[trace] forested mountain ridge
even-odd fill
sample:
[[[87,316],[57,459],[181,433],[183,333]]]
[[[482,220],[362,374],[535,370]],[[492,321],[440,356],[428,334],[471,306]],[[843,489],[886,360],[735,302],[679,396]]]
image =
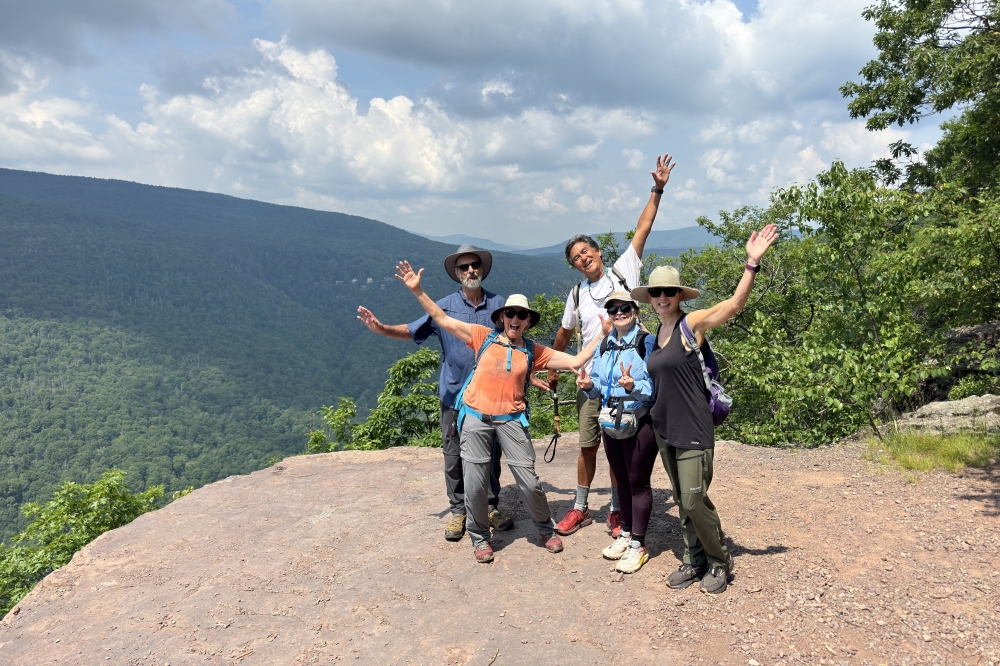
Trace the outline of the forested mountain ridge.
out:
[[[127,470],[133,488],[163,483],[169,491],[252,470],[271,456],[301,451],[316,408],[347,394],[367,408],[383,385],[386,368],[415,347],[373,335],[355,320],[356,306],[364,303],[387,322],[408,322],[423,313],[412,297],[392,278],[394,262],[404,257],[427,269],[427,292],[443,296],[457,286],[442,273],[441,262],[454,249],[375,221],[353,216],[247,201],[220,195],[94,179],[0,170],[0,403],[0,541],[18,528],[17,509],[21,503],[46,496],[60,480],[92,481],[111,465]],[[561,262],[498,253],[486,286],[497,293],[564,293],[576,274]]]

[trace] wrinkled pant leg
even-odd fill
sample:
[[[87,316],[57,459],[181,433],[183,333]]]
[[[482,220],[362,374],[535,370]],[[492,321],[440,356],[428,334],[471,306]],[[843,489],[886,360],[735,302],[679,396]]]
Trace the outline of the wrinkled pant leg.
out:
[[[501,487],[500,478],[502,470],[502,463],[501,459],[502,449],[496,438],[494,438],[491,456],[491,469],[488,504],[491,511],[498,508]]]
[[[452,514],[466,514],[465,504],[460,435],[457,431],[456,426],[458,411],[447,407],[442,402],[440,412],[440,422],[442,434],[442,449],[444,460],[444,473],[446,490]]]
[[[712,480],[714,456],[714,450],[682,450],[678,450],[676,461],[679,481],[681,485],[681,505],[691,521],[703,550],[711,565],[726,565],[729,557],[728,550],[723,541],[721,521],[714,505],[708,497],[708,488]]]
[[[490,527],[488,517],[488,490],[490,481],[491,457],[495,428],[472,416],[464,419],[461,435],[461,454],[463,466],[465,492],[466,528],[474,546],[490,539]]]
[[[651,424],[647,421],[642,424],[635,437],[625,441],[623,448],[623,456],[626,462],[631,495],[632,533],[639,535],[646,535],[652,509],[653,498],[651,484],[651,477],[658,450]],[[622,502],[624,519],[624,507],[627,502]]]
[[[625,450],[633,438],[617,439],[609,437],[606,433],[602,433],[604,448],[609,465],[618,484],[618,495],[620,504],[621,520],[623,525],[633,526],[632,490],[628,472],[628,465],[626,461]]]
[[[698,569],[707,566],[707,557],[700,542],[694,525],[684,506],[683,502],[676,458],[678,453],[684,451],[671,446],[656,433],[655,438],[662,462],[670,480],[674,501],[678,508],[681,532],[685,547],[682,562]]]
[[[497,438],[507,459],[508,466],[517,483],[526,509],[540,533],[547,536],[554,532],[556,525],[552,517],[546,497],[535,469],[535,452],[529,434],[519,421],[508,421],[496,425]]]

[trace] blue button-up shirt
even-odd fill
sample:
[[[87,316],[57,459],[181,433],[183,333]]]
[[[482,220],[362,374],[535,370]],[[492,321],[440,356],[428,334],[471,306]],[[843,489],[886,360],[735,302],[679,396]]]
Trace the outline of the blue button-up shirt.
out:
[[[413,341],[420,345],[432,335],[437,335],[440,341],[444,358],[439,381],[439,396],[444,407],[453,409],[459,392],[473,369],[476,351],[453,335],[441,329],[428,314],[407,325]],[[478,306],[473,306],[460,290],[437,301],[437,305],[449,316],[460,321],[479,324],[491,328],[495,328],[490,316],[497,309],[503,307],[506,301],[504,297],[489,292],[483,289],[484,299]]]
[[[625,412],[633,412],[643,406],[650,406],[654,399],[654,388],[644,360],[632,346],[640,330],[636,323],[625,336],[620,338],[617,329],[613,329],[610,333],[606,352],[602,355],[600,351],[600,345],[595,349],[590,377],[594,385],[586,394],[592,399],[600,397],[603,401],[610,391],[610,397],[621,397],[630,398],[625,403]],[[621,369],[624,364],[625,369],[632,365],[629,374],[634,380],[634,387],[629,395],[618,383],[622,375]],[[647,359],[656,334],[650,333],[645,341]]]

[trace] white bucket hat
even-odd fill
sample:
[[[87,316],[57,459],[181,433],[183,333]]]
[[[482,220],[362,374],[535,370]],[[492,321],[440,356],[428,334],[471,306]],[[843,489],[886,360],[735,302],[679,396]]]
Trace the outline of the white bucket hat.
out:
[[[507,298],[503,307],[496,309],[491,315],[492,321],[496,324],[503,310],[509,307],[520,308],[527,311],[530,315],[529,320],[529,328],[533,327],[538,324],[541,316],[539,312],[530,309],[526,296],[519,294],[513,294]]]
[[[648,292],[649,287],[674,287],[680,289],[682,294],[682,300],[691,300],[700,296],[700,291],[680,284],[680,273],[674,266],[664,265],[655,268],[649,277],[648,284],[634,288],[630,291],[632,298],[640,302],[649,303],[650,299]]]
[[[609,304],[613,301],[627,302],[637,304],[637,302],[628,291],[620,290],[613,293],[605,300],[605,305]]]

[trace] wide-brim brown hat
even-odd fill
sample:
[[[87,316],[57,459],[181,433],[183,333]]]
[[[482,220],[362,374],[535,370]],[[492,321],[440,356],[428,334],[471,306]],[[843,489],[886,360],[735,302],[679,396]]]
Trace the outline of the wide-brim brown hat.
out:
[[[444,261],[445,270],[449,277],[460,284],[461,280],[455,276],[455,270],[458,258],[465,254],[472,254],[478,256],[482,264],[480,276],[480,280],[485,280],[491,270],[492,264],[492,257],[491,253],[485,250],[481,250],[470,244],[466,244],[459,247],[457,251],[447,257]]]
[[[630,293],[635,300],[644,303],[651,303],[648,291],[649,287],[675,287],[680,289],[682,294],[682,300],[691,300],[700,296],[700,291],[681,284],[679,271],[675,267],[668,265],[663,265],[655,268],[649,277],[648,284],[634,288]]]
[[[513,294],[507,298],[503,307],[496,309],[491,315],[491,319],[495,325],[504,309],[508,307],[517,307],[525,310],[530,313],[528,329],[538,324],[541,316],[539,312],[530,309],[526,296],[519,294]]]

